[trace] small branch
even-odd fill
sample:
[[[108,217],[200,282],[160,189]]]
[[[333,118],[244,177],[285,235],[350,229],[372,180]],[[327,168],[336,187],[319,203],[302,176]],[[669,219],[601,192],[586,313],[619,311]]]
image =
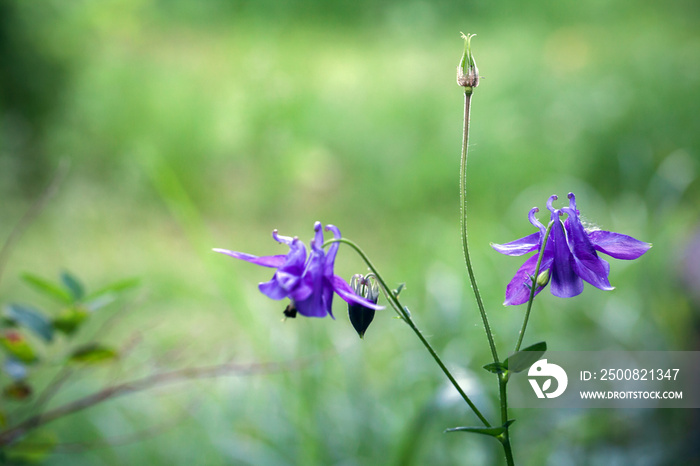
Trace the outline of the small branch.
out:
[[[284,365],[280,363],[240,364],[236,363],[227,363],[216,365],[181,369],[163,373],[153,374],[140,379],[108,387],[93,394],[65,404],[41,414],[36,415],[0,433],[0,447],[7,446],[13,443],[30,431],[63,417],[83,410],[103,402],[125,395],[140,392],[153,388],[195,379],[200,379],[231,375],[247,375],[260,373],[278,372],[299,369],[313,360],[307,359]]]

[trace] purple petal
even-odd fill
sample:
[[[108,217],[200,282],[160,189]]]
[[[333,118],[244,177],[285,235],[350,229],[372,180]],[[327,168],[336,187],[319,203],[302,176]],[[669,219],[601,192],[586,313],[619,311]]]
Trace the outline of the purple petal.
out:
[[[541,233],[538,232],[508,243],[502,244],[491,243],[491,247],[498,252],[505,255],[514,256],[521,256],[537,249],[539,245]]]
[[[554,258],[550,272],[551,280],[551,291],[553,295],[564,298],[576,296],[583,291],[583,281],[576,273],[574,268],[575,264],[573,256],[566,241],[563,226],[559,220],[557,211],[552,211],[552,219],[555,223],[552,228],[548,242],[547,250],[551,242]]]
[[[334,263],[337,253],[340,244],[336,242],[331,244],[326,255],[326,263],[324,273],[324,275],[330,279],[333,275],[334,267]],[[336,226],[328,224],[325,228],[327,231],[331,231],[335,239],[341,239],[341,234],[339,230]]]
[[[258,285],[259,290],[265,295],[272,299],[276,300],[280,300],[289,296],[287,290],[280,286],[275,277],[273,277],[269,282],[263,282]]]
[[[531,277],[534,275],[539,255],[536,254],[526,260],[518,270],[513,278],[506,287],[506,299],[503,305],[517,305],[525,303],[529,300],[532,283]],[[546,252],[540,268],[540,272],[547,270],[551,265],[553,257]],[[545,287],[538,287],[535,292],[536,295]]]
[[[347,282],[341,277],[334,275],[332,280],[333,286],[333,290],[344,300],[349,303],[355,303],[371,309],[378,310],[384,309],[384,307],[373,303],[370,301],[355,294]]]
[[[295,238],[284,236],[278,235],[278,230],[274,229],[272,233],[272,236],[277,242],[289,245],[291,245]]]
[[[587,234],[595,249],[616,259],[633,260],[638,258],[650,249],[652,245],[641,241],[629,236],[609,231],[596,230]]]
[[[287,255],[264,256],[260,257],[245,253],[215,248],[213,251],[220,253],[258,265],[268,267],[278,268],[284,264],[287,257]]]
[[[609,266],[606,262],[599,258],[580,221],[577,211],[569,207],[561,209],[569,215],[564,225],[568,236],[569,249],[573,255],[574,263],[574,270],[579,277],[596,287],[603,290],[609,290],[613,289],[608,280]],[[575,206],[575,198],[570,194],[571,203]]]

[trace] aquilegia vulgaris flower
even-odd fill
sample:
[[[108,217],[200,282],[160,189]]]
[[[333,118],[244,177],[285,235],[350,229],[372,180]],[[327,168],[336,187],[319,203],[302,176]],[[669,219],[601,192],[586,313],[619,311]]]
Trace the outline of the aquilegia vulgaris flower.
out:
[[[569,192],[569,206],[558,210],[553,207],[553,201],[557,199],[556,195],[551,196],[547,202],[547,207],[551,214],[552,228],[545,247],[540,268],[540,277],[549,277],[552,295],[566,298],[575,296],[583,292],[583,280],[604,291],[613,289],[608,280],[610,267],[608,262],[598,256],[597,252],[602,252],[614,258],[629,260],[637,259],[649,249],[652,245],[626,235],[603,230],[585,229],[579,217],[574,194]],[[529,221],[540,231],[506,244],[491,244],[495,250],[505,255],[520,256],[535,251],[539,253],[527,259],[507,286],[505,305],[516,305],[526,303],[529,299],[540,250],[545,237],[546,229],[534,215],[540,210],[535,207],[529,213]],[[537,279],[535,294],[539,293],[547,284],[547,280]],[[568,216],[564,222],[559,218],[565,214]]]
[[[279,255],[259,257],[244,253],[222,249],[213,250],[254,264],[277,269],[271,280],[259,284],[260,291],[271,299],[280,300],[288,297],[291,301],[285,312],[286,317],[294,317],[298,313],[307,317],[324,317],[332,314],[332,301],[334,292],[348,303],[355,303],[373,309],[384,309],[375,303],[356,295],[345,280],[334,274],[334,265],[339,243],[332,243],[327,251],[322,248],[324,241],[321,222],[316,222],[314,226],[315,235],[310,244],[311,251],[307,258],[306,246],[296,237],[289,237],[278,235],[277,230],[273,231],[272,237],[278,242],[289,246],[289,252],[285,255]],[[332,232],[336,239],[342,238],[338,228],[328,224],[325,229]]]

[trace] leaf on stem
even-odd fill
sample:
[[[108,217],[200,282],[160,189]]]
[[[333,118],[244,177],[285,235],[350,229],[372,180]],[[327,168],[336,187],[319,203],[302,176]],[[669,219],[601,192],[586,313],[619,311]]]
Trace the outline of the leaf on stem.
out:
[[[445,433],[452,432],[463,432],[474,433],[491,436],[493,437],[497,437],[504,433],[507,429],[515,420],[512,419],[507,421],[504,425],[496,427],[459,427],[447,429],[444,431]]]
[[[63,271],[61,274],[61,281],[64,286],[69,292],[74,302],[80,301],[84,297],[85,293],[83,286],[78,279],[67,271]]]
[[[97,343],[92,343],[90,344],[84,345],[76,349],[71,355],[69,359],[72,362],[87,364],[97,364],[109,362],[118,358],[118,354],[116,350]]]
[[[25,273],[20,277],[27,283],[35,288],[36,290],[65,304],[69,304],[73,302],[73,298],[70,293],[60,286],[33,274]]]
[[[49,342],[53,340],[53,327],[49,319],[44,316],[40,311],[25,305],[11,304],[6,308],[5,317],[13,323],[21,325],[31,330],[46,341]]]
[[[546,352],[547,347],[546,342],[542,341],[529,346],[511,355],[510,357],[503,361],[503,363],[509,371],[517,373],[529,368],[533,364],[540,359],[542,355]]]
[[[79,307],[72,307],[74,306],[63,309],[53,320],[51,325],[57,330],[67,335],[72,335],[89,316],[89,312]]]
[[[492,373],[496,373],[497,374],[506,372],[508,368],[506,363],[505,362],[496,362],[487,364],[483,366],[484,369]]]

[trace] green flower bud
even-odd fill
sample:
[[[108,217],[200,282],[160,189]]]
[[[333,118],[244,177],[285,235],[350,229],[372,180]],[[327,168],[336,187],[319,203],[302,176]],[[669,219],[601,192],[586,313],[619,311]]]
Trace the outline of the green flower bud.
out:
[[[539,287],[543,287],[547,285],[550,279],[550,274],[549,269],[547,269],[539,274],[536,280],[536,285]]]
[[[471,40],[476,34],[466,34],[462,33],[462,37],[465,42],[465,46],[463,55],[457,69],[457,81],[458,85],[465,88],[465,91],[470,92],[479,85],[479,74],[471,49]]]

